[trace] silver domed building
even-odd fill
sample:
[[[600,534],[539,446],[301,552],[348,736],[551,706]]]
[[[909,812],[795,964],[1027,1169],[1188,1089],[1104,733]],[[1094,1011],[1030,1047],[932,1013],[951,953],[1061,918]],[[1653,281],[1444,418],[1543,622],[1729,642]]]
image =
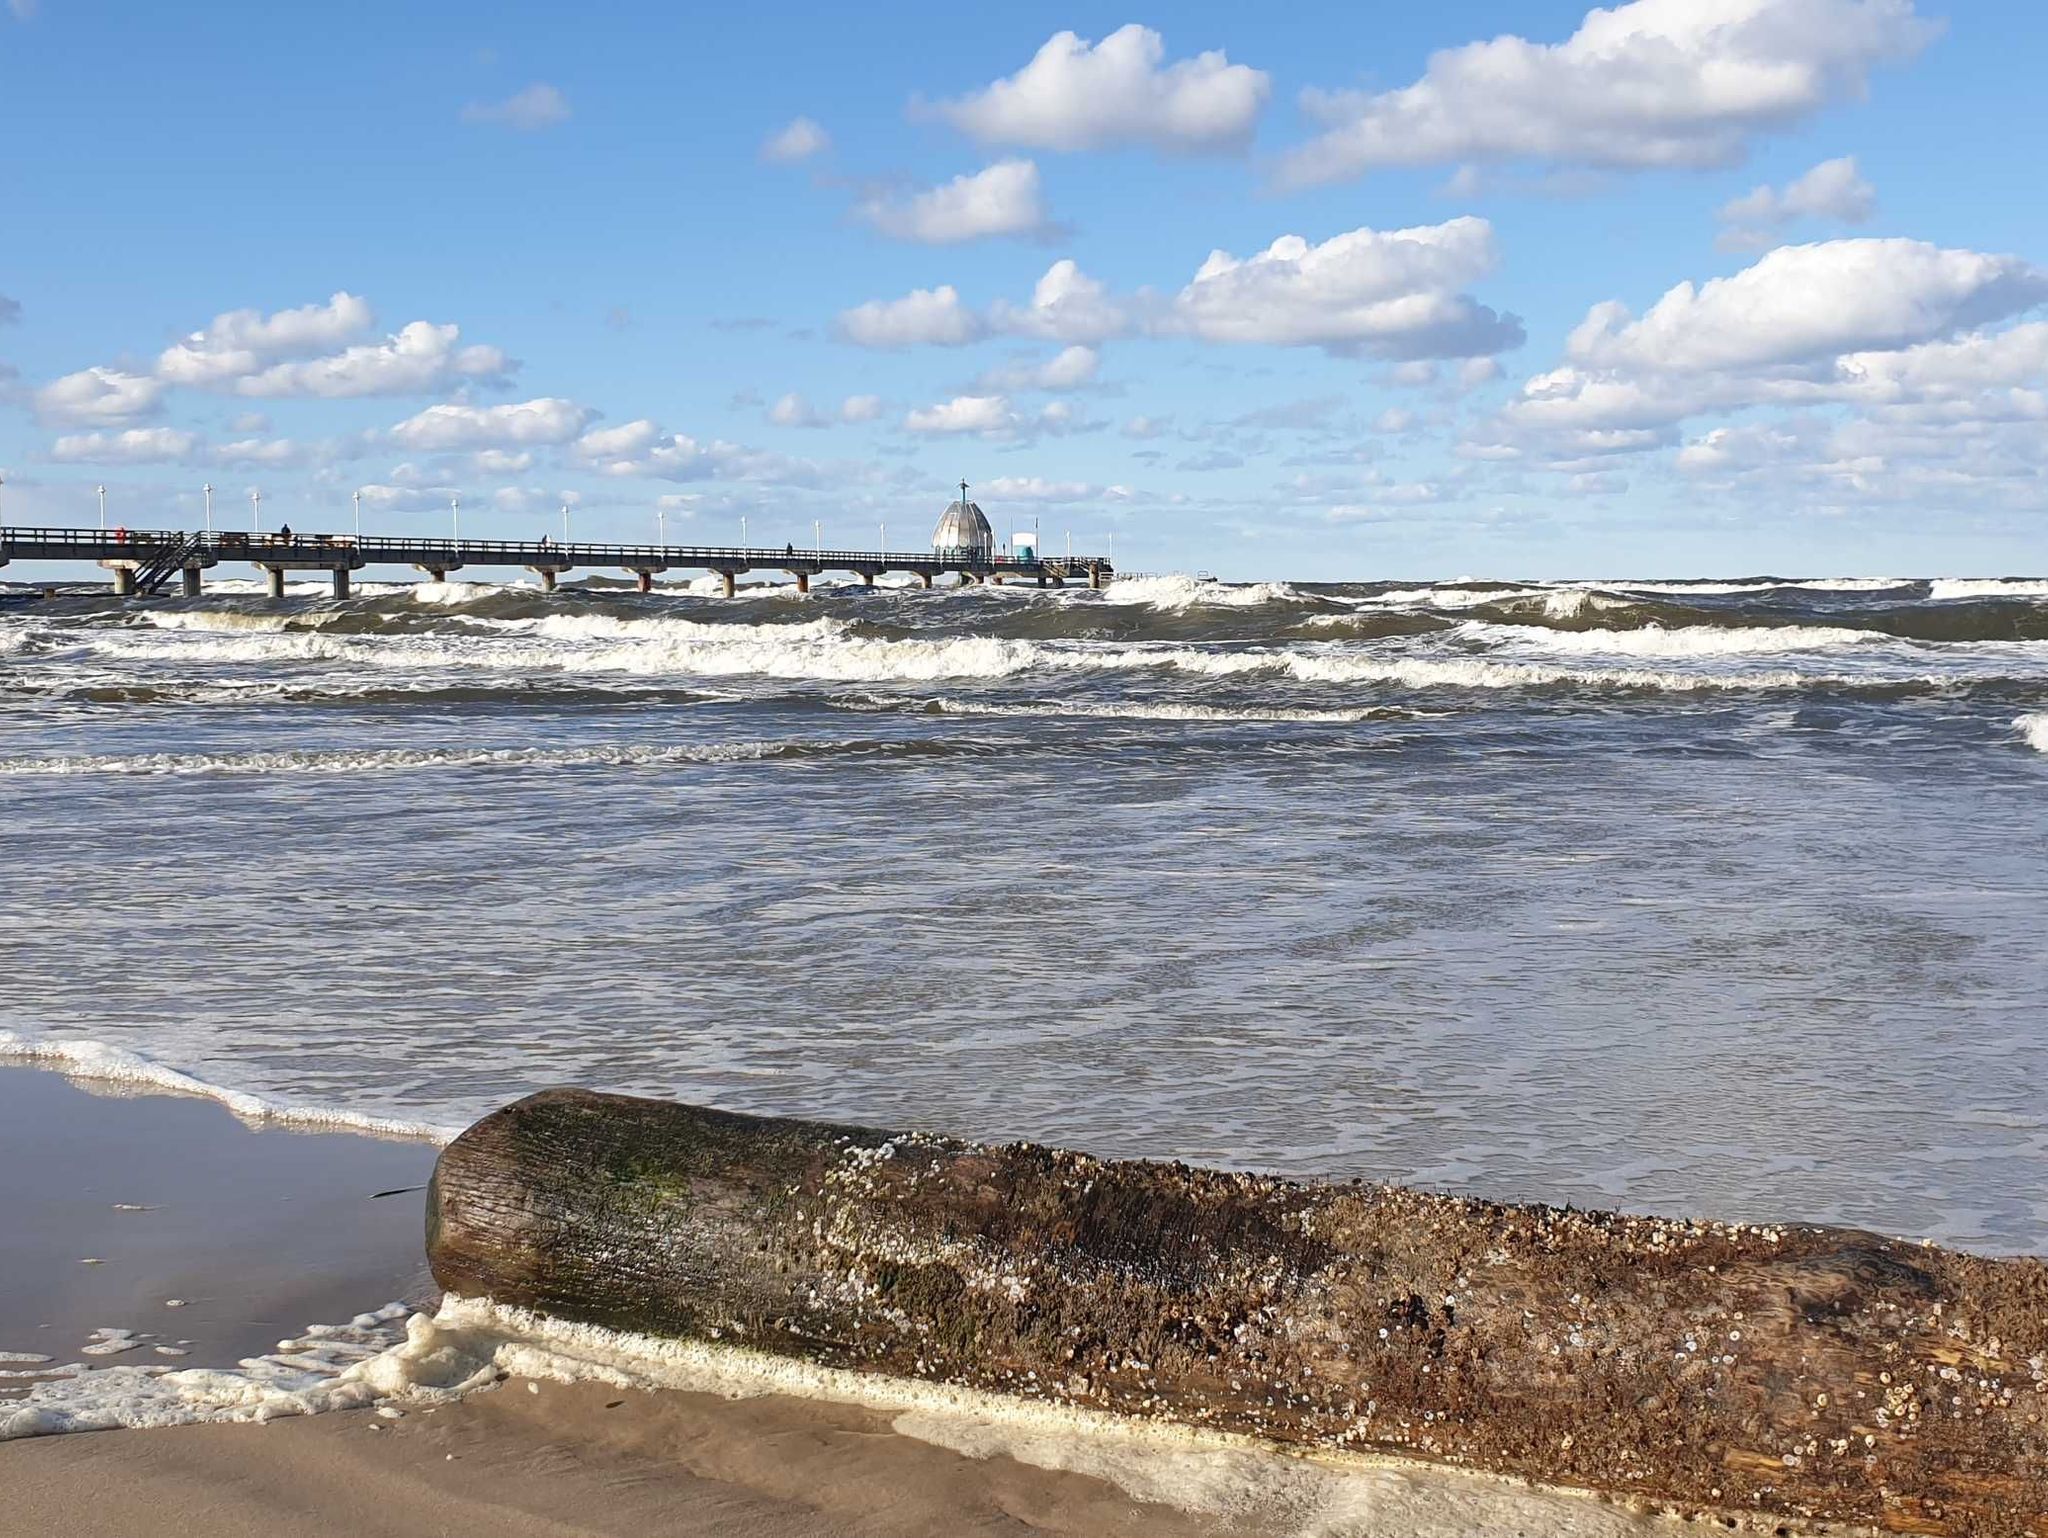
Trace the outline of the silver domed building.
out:
[[[992,525],[977,504],[967,500],[967,482],[960,482],[961,498],[948,505],[937,524],[932,539],[933,550],[941,552],[964,552],[984,558],[994,555],[995,542]]]

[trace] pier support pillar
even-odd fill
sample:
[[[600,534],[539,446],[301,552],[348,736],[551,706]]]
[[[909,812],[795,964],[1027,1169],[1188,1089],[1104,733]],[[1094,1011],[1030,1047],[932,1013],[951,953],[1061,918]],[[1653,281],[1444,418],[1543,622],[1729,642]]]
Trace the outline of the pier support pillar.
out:
[[[195,598],[201,596],[202,588],[201,567],[189,566],[182,569],[181,576],[181,592],[184,597]]]
[[[863,586],[872,590],[876,584],[876,574],[870,571],[862,571],[861,575]]]
[[[1037,578],[1037,587],[1044,590],[1048,585],[1048,580],[1044,574],[1040,573]]]
[[[267,596],[274,600],[282,599],[285,595],[285,569],[277,566],[267,566],[264,568],[267,578]]]
[[[127,566],[113,566],[114,590],[116,597],[134,597],[137,590],[134,568]]]
[[[795,573],[797,589],[800,594],[807,595],[810,591],[810,573],[800,571]]]
[[[732,572],[728,571],[720,574],[722,578],[723,597],[731,598],[736,595],[736,575]]]
[[[1092,590],[1101,590],[1104,585],[1102,569],[1099,565],[1091,565],[1089,569],[1089,585]]]
[[[637,590],[641,594],[651,594],[653,583],[653,573],[648,570],[640,570],[635,573]]]
[[[446,568],[422,567],[433,582],[442,583],[446,582]]]
[[[556,591],[557,581],[557,576],[554,570],[550,568],[545,568],[540,570],[539,574],[543,591],[550,593]]]
[[[351,594],[351,578],[349,569],[337,567],[331,571],[332,587],[332,596],[336,599],[347,599]]]
[[[917,575],[923,588],[930,590],[933,586],[933,575],[928,571],[919,571]]]

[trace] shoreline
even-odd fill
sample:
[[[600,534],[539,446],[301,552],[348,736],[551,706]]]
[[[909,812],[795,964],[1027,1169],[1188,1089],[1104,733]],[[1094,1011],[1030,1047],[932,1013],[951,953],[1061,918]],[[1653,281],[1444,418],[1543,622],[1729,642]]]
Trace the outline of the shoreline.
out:
[[[281,1122],[250,1124],[213,1098],[171,1092],[165,1087],[75,1079],[36,1065],[0,1062],[0,1276],[1,1370],[21,1374],[73,1367],[229,1368],[320,1321],[342,1321],[395,1300],[417,1303],[433,1295],[421,1252],[424,1187],[436,1151],[431,1145]],[[18,1401],[31,1378],[0,1377],[0,1411]]]
[[[517,1313],[454,1300],[368,1385],[293,1399],[290,1383],[252,1423],[207,1423],[206,1394],[265,1394],[265,1370],[204,1381],[188,1406],[165,1394],[120,1436],[81,1436],[86,1420],[0,1443],[12,1513],[80,1538],[133,1532],[149,1513],[173,1508],[222,1535],[294,1533],[314,1538],[365,1531],[359,1488],[378,1488],[379,1533],[456,1530],[489,1516],[508,1535],[647,1531],[769,1538],[950,1538],[961,1531],[1182,1538],[1343,1533],[1349,1538],[1510,1538],[1529,1533],[1619,1538],[1688,1530],[1684,1520],[1582,1492],[1390,1456],[1305,1457],[1282,1449],[885,1377],[837,1382],[727,1348],[706,1359],[614,1360],[575,1330],[524,1329]],[[329,1373],[400,1338],[396,1316],[365,1332],[304,1324],[347,1317],[388,1298],[427,1299],[416,1192],[378,1198],[374,1192],[423,1183],[435,1150],[424,1143],[244,1122],[216,1101],[136,1085],[106,1086],[20,1066],[0,1072],[1,1199],[20,1215],[6,1248],[30,1262],[0,1267],[0,1349],[123,1376],[220,1367],[293,1341],[268,1363],[326,1354]],[[137,1332],[138,1344],[105,1358],[80,1355],[105,1330]],[[19,1407],[32,1377],[0,1380],[0,1414]],[[155,1347],[175,1342],[187,1355],[161,1360]]]

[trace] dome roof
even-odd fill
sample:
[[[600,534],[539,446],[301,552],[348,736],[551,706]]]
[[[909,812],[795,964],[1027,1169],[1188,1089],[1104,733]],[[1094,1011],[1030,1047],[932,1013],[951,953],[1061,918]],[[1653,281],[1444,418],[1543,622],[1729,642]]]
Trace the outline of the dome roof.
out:
[[[933,548],[939,550],[963,549],[988,553],[993,551],[995,542],[991,523],[976,503],[957,500],[949,504],[939,521],[932,539]]]

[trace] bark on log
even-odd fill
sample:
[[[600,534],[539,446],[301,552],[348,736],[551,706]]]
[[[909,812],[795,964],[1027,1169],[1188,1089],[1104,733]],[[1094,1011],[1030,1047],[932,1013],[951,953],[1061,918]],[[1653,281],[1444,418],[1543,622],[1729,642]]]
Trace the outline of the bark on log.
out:
[[[1111,1162],[1033,1145],[980,1146],[941,1136],[742,1116],[661,1102],[557,1089],[489,1115],[444,1150],[431,1188],[427,1238],[434,1277],[448,1290],[621,1330],[745,1345],[834,1367],[915,1377],[1256,1436],[1297,1447],[1386,1451],[1638,1498],[1677,1509],[1855,1522],[1892,1532],[2000,1538],[2048,1536],[2048,1261],[1974,1257],[1846,1229],[1679,1221],[1474,1201],[1364,1184],[1308,1184],[1159,1163]]]

